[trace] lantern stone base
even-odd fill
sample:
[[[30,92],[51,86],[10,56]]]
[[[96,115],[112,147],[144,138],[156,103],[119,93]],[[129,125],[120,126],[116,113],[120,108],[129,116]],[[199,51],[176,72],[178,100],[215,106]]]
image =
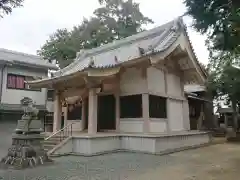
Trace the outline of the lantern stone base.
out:
[[[28,131],[24,131],[24,128],[20,126],[27,124],[22,121],[24,120],[20,120],[19,119],[17,128],[14,133],[12,139],[12,145],[8,150],[7,156],[1,159],[1,166],[4,168],[9,168],[20,169],[34,167],[40,165],[47,164],[54,161],[48,158],[47,153],[43,148],[41,144],[41,143],[44,139],[45,138],[41,135],[39,130],[35,131],[36,127],[30,128],[28,128]],[[32,121],[31,124],[36,124],[36,122]]]

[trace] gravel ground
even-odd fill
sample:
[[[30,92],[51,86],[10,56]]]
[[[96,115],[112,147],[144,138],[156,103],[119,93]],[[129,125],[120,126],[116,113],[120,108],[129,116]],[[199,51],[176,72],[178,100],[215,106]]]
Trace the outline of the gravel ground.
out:
[[[185,151],[168,155],[161,156],[133,153],[116,153],[99,156],[89,157],[71,156],[67,156],[55,159],[55,163],[52,165],[19,171],[20,170],[0,170],[0,177],[5,180],[15,179],[16,180],[81,180],[117,180],[121,179],[142,180],[221,180],[234,180],[239,179],[240,173],[239,169],[240,163],[240,144],[235,144],[225,143],[223,144],[219,144],[197,149]]]
[[[184,151],[170,155],[176,163],[170,166],[158,167],[138,176],[134,177],[134,179],[139,180],[160,180],[158,179],[165,180],[235,180],[239,179],[240,173],[239,169],[240,165],[240,144],[234,144],[227,143],[223,144],[219,144],[193,150]]]
[[[168,156],[156,156],[143,154],[131,153],[125,153],[116,153],[99,156],[90,157],[68,156],[63,157],[55,159],[55,163],[52,165],[39,167],[34,169],[28,169],[23,171],[15,170],[1,170],[0,175],[3,179],[9,179],[23,180],[24,178],[28,180],[35,180],[39,179],[44,180],[83,180],[109,180],[128,179],[133,176],[137,175],[139,173],[143,174],[152,169],[156,167],[173,165],[174,157]]]
[[[22,170],[0,170],[0,180],[71,180],[118,180],[122,179],[141,180],[221,180],[234,180],[239,179],[240,173],[239,169],[240,165],[240,144],[223,143],[193,150],[184,151],[168,155],[161,156],[133,153],[116,153],[99,156],[90,157],[68,156],[54,159],[54,165],[43,166],[32,169]],[[14,124],[10,125],[1,123],[0,128],[0,158],[6,155],[7,151],[11,143],[11,134],[15,126]]]

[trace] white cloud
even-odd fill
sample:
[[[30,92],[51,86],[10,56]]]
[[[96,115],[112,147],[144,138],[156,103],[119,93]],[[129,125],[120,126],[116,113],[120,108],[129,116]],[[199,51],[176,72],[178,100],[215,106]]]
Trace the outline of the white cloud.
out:
[[[80,23],[84,17],[89,17],[98,6],[98,0],[90,0],[86,1],[80,0],[25,0],[23,7],[14,9],[12,14],[0,19],[0,47],[24,52],[29,53],[36,54],[36,50],[40,49],[40,48],[48,38],[48,36],[54,32],[59,28],[69,28]],[[181,0],[135,0],[140,3],[141,11],[147,16],[154,20],[155,24],[148,27],[149,28],[160,25],[181,15],[185,12],[185,8]],[[199,60],[204,63],[207,63],[208,53],[204,43],[204,37],[198,34],[191,29],[190,30],[190,38]]]

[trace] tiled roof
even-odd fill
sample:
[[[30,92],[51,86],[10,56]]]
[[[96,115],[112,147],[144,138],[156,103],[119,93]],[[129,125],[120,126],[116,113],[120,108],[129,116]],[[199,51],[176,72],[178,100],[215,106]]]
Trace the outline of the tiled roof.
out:
[[[188,93],[200,92],[205,91],[206,91],[206,87],[201,85],[195,84],[191,84],[187,85],[184,85],[184,91]]]
[[[46,83],[61,79],[66,77],[66,78],[71,76],[77,72],[82,72],[89,68],[109,68],[113,67],[118,66],[126,62],[137,59],[141,57],[146,56],[159,52],[163,52],[170,48],[179,38],[182,34],[190,41],[188,37],[187,33],[186,28],[181,17],[174,20],[163,25],[147,31],[142,32],[126,38],[92,49],[86,50],[82,50],[78,53],[76,58],[71,64],[64,68],[54,73],[53,77],[40,80],[31,81],[30,84]],[[195,54],[193,53],[193,61],[197,61]],[[197,68],[202,78],[203,78],[201,70]],[[190,42],[190,51],[194,51],[193,50]],[[195,65],[198,66],[198,64]]]
[[[233,109],[229,107],[230,108],[220,108],[216,111],[219,113],[232,113],[233,111]]]
[[[52,69],[56,70],[58,69],[56,65],[52,64],[47,61],[42,59],[41,57],[34,55],[27,54],[19,52],[9,50],[1,48],[0,49],[0,61],[19,64],[27,65],[31,65],[39,67]]]
[[[128,61],[133,60],[142,56],[139,51],[139,47],[144,50],[144,55],[146,55],[154,50],[156,52],[164,51],[176,41],[180,34],[178,30],[184,26],[181,18],[172,21],[159,27],[157,27],[151,30],[142,32],[132,36],[101,46],[100,47],[88,50],[83,50],[79,52],[76,58],[73,63],[57,72],[54,75],[55,77],[68,75],[76,72],[81,71],[87,68],[91,65],[91,67],[100,68],[112,67]]]

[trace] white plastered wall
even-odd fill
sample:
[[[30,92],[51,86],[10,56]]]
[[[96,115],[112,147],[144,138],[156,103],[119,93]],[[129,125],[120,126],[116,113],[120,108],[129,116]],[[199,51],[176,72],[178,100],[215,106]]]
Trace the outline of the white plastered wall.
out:
[[[1,103],[6,104],[20,104],[20,100],[24,98],[24,97],[28,97],[32,99],[36,104],[37,105],[45,105],[46,103],[46,96],[47,90],[44,88],[41,89],[41,91],[20,90],[16,89],[8,89],[7,86],[7,75],[9,74],[13,74],[26,76],[39,77],[46,77],[47,75],[47,70],[41,70],[37,71],[36,69],[26,68],[19,67],[15,66],[17,67],[7,67],[4,69],[2,87],[2,96]]]
[[[188,107],[188,103],[184,95],[183,88],[183,83],[179,77],[173,74],[170,74],[159,69],[153,67],[149,67],[147,71],[147,78],[148,90],[149,94],[165,97],[167,98],[167,118],[165,119],[150,118],[150,132],[157,132],[178,131],[187,130],[189,125],[189,121],[188,110],[187,105]]]
[[[189,120],[187,116],[188,112],[183,112],[187,110],[187,107],[182,105],[187,102],[184,96],[183,89],[183,83],[177,75],[171,74],[166,73],[161,70],[154,67],[148,67],[147,70],[147,79],[142,78],[142,70],[134,68],[128,69],[122,74],[120,84],[120,96],[146,93],[159,96],[166,97],[167,99],[167,118],[150,118],[149,125],[149,132],[157,132],[161,133],[169,131],[179,131],[186,130],[189,124]],[[144,126],[144,118],[120,118],[120,131],[125,132],[143,132]]]
[[[165,73],[162,71],[153,67],[149,67],[147,70],[147,83],[148,93],[154,95],[165,97],[167,96],[166,92],[165,77]],[[167,132],[167,119],[159,118],[150,118],[150,122],[149,129],[150,132],[158,132],[162,133],[163,132]]]
[[[121,75],[120,82],[120,96],[132,95],[137,94],[142,94],[146,92],[147,90],[147,84],[145,79],[143,78],[142,77],[142,71],[139,69],[133,68],[129,68]],[[142,118],[120,118],[120,128],[119,128],[121,132],[143,132],[143,125],[144,119]]]

